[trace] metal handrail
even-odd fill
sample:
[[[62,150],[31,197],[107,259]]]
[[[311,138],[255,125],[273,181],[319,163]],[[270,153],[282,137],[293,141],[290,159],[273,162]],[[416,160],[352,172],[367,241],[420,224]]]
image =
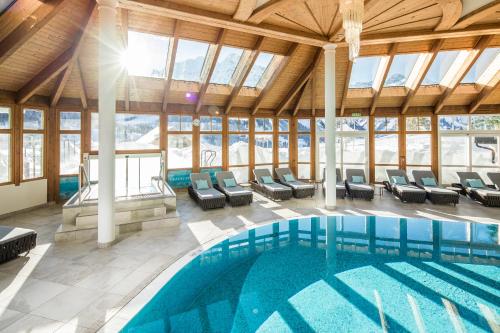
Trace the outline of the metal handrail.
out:
[[[85,200],[85,199],[90,192],[90,183],[88,175],[85,167],[83,163],[79,166],[78,187],[78,202],[80,206],[83,200]],[[85,193],[85,188],[87,188],[87,186],[89,190],[88,192],[82,200],[82,179],[84,180],[84,184],[83,188]]]

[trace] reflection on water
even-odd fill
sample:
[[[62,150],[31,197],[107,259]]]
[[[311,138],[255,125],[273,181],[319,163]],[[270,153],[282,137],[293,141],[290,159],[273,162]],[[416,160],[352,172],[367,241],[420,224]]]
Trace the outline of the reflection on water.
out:
[[[365,332],[381,331],[414,332],[425,326],[428,332],[451,331],[461,325],[464,331],[487,332],[497,330],[496,315],[500,306],[500,249],[498,235],[498,226],[465,222],[443,222],[418,219],[365,216],[307,218],[279,222],[247,231],[222,242],[198,256],[170,280],[153,299],[125,328],[124,332],[251,332],[258,331],[325,332],[342,331]]]

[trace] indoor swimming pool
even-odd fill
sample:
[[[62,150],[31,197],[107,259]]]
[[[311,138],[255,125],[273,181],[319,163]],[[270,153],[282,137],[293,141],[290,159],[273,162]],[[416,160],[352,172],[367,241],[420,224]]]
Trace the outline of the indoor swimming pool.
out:
[[[498,235],[498,225],[390,217],[360,216],[324,216],[278,222],[243,232],[222,242],[203,252],[178,272],[124,328],[124,332],[468,332],[497,332],[499,327],[500,295],[500,249]]]

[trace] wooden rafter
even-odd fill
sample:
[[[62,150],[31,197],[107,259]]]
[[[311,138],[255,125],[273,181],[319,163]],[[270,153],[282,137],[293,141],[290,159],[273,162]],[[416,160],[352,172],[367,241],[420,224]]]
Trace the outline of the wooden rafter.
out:
[[[200,83],[200,90],[198,96],[198,100],[195,109],[195,113],[198,113],[200,111],[211,79],[218,59],[223,46],[224,38],[227,32],[227,29],[221,29],[219,32],[216,43],[210,46],[216,49],[212,52],[208,52],[208,55],[206,61],[208,68],[208,70],[204,78],[203,76]]]
[[[258,56],[260,53],[263,43],[264,39],[263,37],[259,37],[244,67],[240,73],[232,90],[231,94],[225,107],[225,114],[229,113],[245,81],[249,74],[251,69],[256,61]]]
[[[311,93],[310,91],[311,97],[311,114],[314,118],[316,115],[316,93],[317,89],[316,85],[317,75],[316,71],[314,71],[311,77],[311,84],[310,82],[311,89]]]
[[[234,19],[238,21],[247,21],[250,17],[255,9],[255,8],[257,4],[257,0],[240,0],[236,11],[233,16],[233,20]]]
[[[303,85],[298,94],[298,97],[295,105],[293,111],[292,115],[295,116],[296,116],[298,112],[303,99],[305,94],[306,88],[310,83],[311,82],[311,78],[310,77],[304,85]]]
[[[83,109],[86,110],[88,107],[88,101],[86,88],[85,84],[81,70],[81,66],[79,61],[77,59],[77,62],[74,69],[80,86],[80,97]]]
[[[379,98],[391,66],[398,46],[398,43],[393,43],[390,48],[387,61],[386,61],[381,65],[385,67],[380,68],[381,74],[379,78],[375,78],[374,87],[374,94],[371,105],[370,110],[370,115],[374,115]]]
[[[449,98],[470,69],[474,64],[488,45],[493,37],[494,36],[483,36],[478,40],[473,49],[469,53],[467,57],[463,63],[460,67],[456,72],[452,81],[441,96],[435,107],[434,113],[436,114],[440,112]]]
[[[312,74],[319,62],[321,58],[321,49],[318,49],[311,63],[302,74],[291,89],[286,96],[279,105],[276,110],[276,116],[278,116],[284,111],[286,107],[300,91],[303,86],[308,82]]]
[[[6,59],[13,54],[27,41],[37,32],[45,26],[56,15],[62,10],[69,1],[61,0],[47,0],[41,2],[40,6],[7,36],[0,42],[0,65],[5,62]]]
[[[488,97],[492,95],[495,90],[500,87],[500,72],[497,72],[495,76],[491,79],[489,83],[483,87],[477,97],[474,101],[470,106],[469,109],[469,113],[473,113],[477,111],[478,109],[484,102]]]
[[[172,80],[173,71],[175,63],[176,53],[177,53],[178,39],[179,27],[180,23],[177,19],[174,23],[174,34],[173,38],[169,44],[169,48],[167,57],[166,70],[167,71],[165,80],[163,97],[162,104],[162,111],[165,112],[167,111],[168,99],[170,91]]]
[[[280,10],[290,5],[296,4],[299,1],[295,0],[270,0],[255,10],[250,17],[248,21],[255,24],[259,24],[267,18],[274,14]]]
[[[353,63],[353,61],[348,60],[348,63],[346,71],[346,75],[344,83],[343,92],[341,101],[340,116],[343,116],[345,111],[349,86],[350,79],[352,71]]]
[[[425,77],[435,59],[437,55],[444,43],[444,39],[440,39],[435,41],[431,50],[427,55],[423,63],[419,69],[417,76],[412,84],[409,88],[410,89],[402,106],[401,113],[404,114],[407,112],[414,97]]]
[[[252,116],[256,114],[266,97],[268,97],[277,80],[281,74],[288,65],[291,59],[296,52],[298,48],[299,44],[294,42],[288,49],[286,54],[280,63],[278,67],[272,76],[267,84],[261,92],[259,96],[256,101],[252,107],[252,112],[251,110]]]
[[[448,30],[456,24],[460,17],[462,12],[462,4],[461,0],[437,0],[437,2],[440,6],[442,10],[442,16],[439,24],[435,27],[434,31],[439,31]]]
[[[121,16],[121,33],[123,45],[125,51],[128,47],[128,29],[129,25],[128,10],[122,8],[120,12]],[[128,112],[130,109],[130,81],[127,69],[124,72],[124,98],[125,110]]]
[[[71,75],[73,69],[79,56],[82,45],[87,32],[90,25],[89,23],[91,19],[96,5],[95,1],[91,0],[89,2],[85,16],[79,27],[79,30],[74,38],[73,54],[67,67],[60,75],[50,100],[50,106],[56,106]]]
[[[469,13],[461,18],[452,28],[452,30],[464,29],[477,22],[492,15],[496,12],[500,10],[500,0],[495,0]]]

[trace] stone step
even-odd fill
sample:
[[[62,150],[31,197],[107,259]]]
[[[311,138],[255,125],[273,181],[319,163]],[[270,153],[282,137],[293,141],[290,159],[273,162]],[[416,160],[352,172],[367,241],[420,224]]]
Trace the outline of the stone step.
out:
[[[115,216],[115,224],[119,225],[138,222],[142,221],[146,221],[162,219],[166,219],[177,216],[175,210],[171,211],[167,211],[165,206],[155,207],[145,207],[138,209],[132,209],[119,211],[115,211],[114,218]],[[75,221],[75,225],[80,228],[87,227],[97,226],[97,212],[91,212],[85,213],[81,212],[76,218]]]

